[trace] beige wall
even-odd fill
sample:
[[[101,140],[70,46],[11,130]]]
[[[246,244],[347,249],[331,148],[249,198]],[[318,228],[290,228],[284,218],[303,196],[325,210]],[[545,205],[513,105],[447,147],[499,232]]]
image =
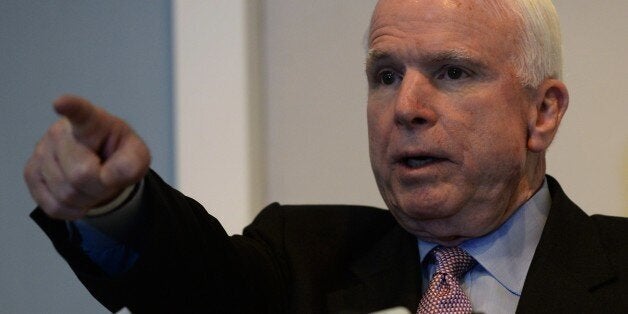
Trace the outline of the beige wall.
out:
[[[262,77],[266,115],[267,201],[280,201],[286,203],[342,203],[383,205],[373,180],[368,159],[365,112],[366,85],[363,73],[363,39],[375,0],[309,1],[275,0],[264,2],[262,13],[263,73]],[[628,107],[625,103],[628,96],[627,68],[628,64],[628,23],[625,18],[628,11],[628,2],[621,0],[611,1],[555,0],[564,29],[566,80],[571,93],[571,104],[557,141],[550,151],[548,172],[556,176],[571,197],[589,212],[628,216]]]
[[[176,186],[184,193],[204,205],[212,215],[219,219],[227,232],[231,234],[240,232],[243,226],[251,221],[251,208],[260,206],[263,190],[251,184],[259,179],[257,171],[263,168],[263,160],[257,147],[261,141],[259,125],[259,97],[256,70],[259,63],[257,37],[258,2],[245,0],[187,0],[172,2],[173,30],[173,73],[174,131],[176,157],[175,162]]]
[[[262,18],[263,24],[263,88],[266,92],[265,102],[267,113],[267,200],[289,203],[342,203],[383,205],[373,180],[369,164],[365,108],[366,98],[366,83],[363,72],[364,58],[364,38],[372,9],[376,1],[354,0],[302,1],[276,0],[265,2]]]
[[[549,155],[549,172],[557,176],[572,199],[583,207],[590,213],[605,213],[617,215],[628,216],[628,104],[628,74],[626,70],[628,66],[628,2],[623,0],[588,1],[584,0],[559,0],[555,2],[560,16],[564,35],[565,79],[570,91],[571,100],[569,109],[556,142]]]

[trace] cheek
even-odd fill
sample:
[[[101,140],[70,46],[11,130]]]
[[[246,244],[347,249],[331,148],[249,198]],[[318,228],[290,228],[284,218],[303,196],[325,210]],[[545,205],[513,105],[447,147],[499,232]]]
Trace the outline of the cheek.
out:
[[[369,147],[372,159],[376,155],[382,155],[385,151],[385,145],[388,141],[387,138],[390,131],[390,127],[386,117],[385,106],[381,104],[372,102],[370,98],[367,107],[367,121],[368,129]]]
[[[497,116],[481,123],[470,138],[467,145],[469,154],[466,157],[474,161],[476,170],[487,173],[485,175],[497,176],[520,171],[523,163],[525,161],[527,130],[524,123],[516,119],[501,116]]]
[[[448,138],[453,140],[454,146],[466,167],[470,171],[480,173],[493,169],[507,167],[514,167],[525,158],[527,134],[527,126],[523,115],[515,110],[509,110],[509,103],[496,103],[490,99],[479,98],[462,104],[457,104],[455,113],[448,114],[443,122]]]
[[[379,116],[373,105],[369,102],[367,109],[367,123],[368,129],[369,151],[369,155],[372,169],[377,179],[379,172],[378,168],[381,167],[382,149],[382,140],[383,132],[381,129],[381,123],[379,120]]]
[[[391,187],[391,174],[390,164],[387,159],[388,147],[392,140],[391,137],[394,130],[394,122],[390,115],[389,108],[382,101],[373,101],[373,97],[369,97],[369,101],[367,105],[367,118],[369,145],[369,151],[371,167],[378,187],[386,203],[391,197],[388,197]]]

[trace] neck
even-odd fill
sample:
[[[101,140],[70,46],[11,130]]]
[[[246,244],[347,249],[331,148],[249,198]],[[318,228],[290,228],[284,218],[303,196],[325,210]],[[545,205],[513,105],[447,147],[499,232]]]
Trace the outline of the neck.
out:
[[[521,206],[527,201],[539,190],[543,183],[546,169],[545,153],[532,153],[528,152],[525,167],[525,172],[520,182],[516,193],[514,193],[510,202],[511,213]]]

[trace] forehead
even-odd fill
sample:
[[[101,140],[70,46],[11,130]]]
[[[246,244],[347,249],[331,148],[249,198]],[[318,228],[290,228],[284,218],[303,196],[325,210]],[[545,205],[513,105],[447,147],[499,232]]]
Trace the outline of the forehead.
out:
[[[388,17],[394,17],[402,20],[422,19],[433,22],[454,21],[456,19],[463,18],[471,22],[478,22],[480,21],[494,25],[498,22],[502,22],[509,19],[509,13],[512,6],[509,1],[499,0],[379,0],[375,8],[373,15],[373,24],[379,20]]]
[[[491,0],[380,0],[377,5],[373,14],[369,36],[369,48],[389,45],[395,41],[399,44],[414,45],[416,49],[423,51],[427,49],[465,50],[482,49],[496,53],[508,53],[515,44],[518,24],[509,10],[505,10],[502,2]]]

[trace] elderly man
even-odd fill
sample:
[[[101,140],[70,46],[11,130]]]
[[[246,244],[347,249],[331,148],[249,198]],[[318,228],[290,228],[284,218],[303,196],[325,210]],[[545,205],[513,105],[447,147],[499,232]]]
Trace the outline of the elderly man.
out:
[[[552,141],[568,105],[568,92],[561,79],[560,35],[555,10],[549,0],[472,0],[382,0],[377,4],[371,22],[366,74],[369,82],[368,119],[371,163],[379,189],[390,211],[354,206],[295,206],[269,205],[240,236],[228,237],[217,222],[197,203],[169,187],[148,169],[149,152],[137,135],[121,120],[79,98],[66,95],[55,102],[55,110],[64,117],[54,124],[38,145],[25,170],[25,178],[39,208],[31,215],[42,227],[91,293],[113,312],[124,306],[138,312],[173,312],[366,313],[399,306],[421,313],[503,313],[580,312],[628,312],[628,220],[601,216],[589,217],[567,198],[556,181],[545,174],[545,152]]]

